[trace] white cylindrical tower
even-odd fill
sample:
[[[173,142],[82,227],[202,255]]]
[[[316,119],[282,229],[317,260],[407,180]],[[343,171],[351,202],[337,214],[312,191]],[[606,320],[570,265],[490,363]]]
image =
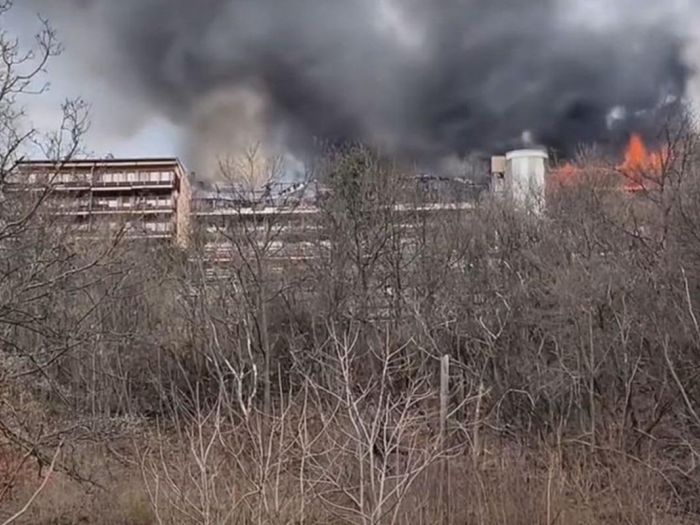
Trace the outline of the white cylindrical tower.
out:
[[[545,192],[545,177],[548,159],[548,155],[546,151],[538,149],[525,149],[508,152],[506,157],[505,189],[516,205],[521,205],[530,211],[541,212],[544,206]]]

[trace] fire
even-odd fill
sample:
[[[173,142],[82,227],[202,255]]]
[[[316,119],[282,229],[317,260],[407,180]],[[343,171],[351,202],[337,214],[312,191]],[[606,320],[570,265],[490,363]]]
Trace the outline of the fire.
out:
[[[668,157],[667,151],[650,151],[639,134],[632,134],[624,152],[623,161],[612,170],[622,177],[621,186],[623,190],[632,192],[639,191],[655,186],[662,173]],[[556,170],[550,180],[554,187],[570,186],[577,183],[583,174],[583,170],[568,162]],[[601,170],[593,167],[597,171],[611,171],[609,170]]]
[[[551,173],[549,181],[552,186],[559,187],[569,186],[577,183],[580,173],[580,169],[571,163],[566,163]]]
[[[650,156],[647,148],[640,135],[636,134],[633,134],[630,139],[624,155],[624,161],[620,168],[624,170],[629,169],[636,169],[643,168],[648,165]]]
[[[625,177],[624,189],[628,191],[639,191],[643,190],[649,186],[655,184],[661,173],[668,156],[666,151],[650,152],[639,134],[632,134],[625,153],[624,162],[618,167],[618,171]]]

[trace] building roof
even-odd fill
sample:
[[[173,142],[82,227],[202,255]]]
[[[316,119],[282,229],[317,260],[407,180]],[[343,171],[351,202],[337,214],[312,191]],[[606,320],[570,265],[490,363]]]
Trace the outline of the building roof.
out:
[[[159,157],[155,158],[120,158],[108,159],[102,158],[72,159],[67,161],[55,160],[39,160],[33,159],[23,160],[17,163],[19,168],[25,167],[53,169],[82,168],[89,168],[98,167],[107,168],[130,167],[148,167],[168,165],[176,167],[184,176],[188,173],[181,161],[175,157]]]
[[[176,157],[143,157],[139,158],[96,158],[74,159],[64,161],[60,160],[34,159],[25,159],[19,162],[20,165],[74,165],[109,164],[162,164],[166,163],[181,164],[180,160]]]

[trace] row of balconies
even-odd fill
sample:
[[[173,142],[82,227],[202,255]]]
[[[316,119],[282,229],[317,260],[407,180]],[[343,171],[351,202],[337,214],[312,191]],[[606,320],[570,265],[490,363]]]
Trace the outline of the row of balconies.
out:
[[[49,201],[56,211],[62,214],[75,215],[102,214],[108,214],[121,212],[138,213],[169,213],[173,212],[176,206],[175,200],[172,196],[160,197],[127,197],[84,199],[65,199],[59,198]]]
[[[129,234],[135,236],[168,236],[175,232],[175,226],[170,222],[94,222],[88,223],[76,223],[71,225],[72,230],[81,233],[95,232],[93,233],[104,232],[116,232],[124,229]]]
[[[169,171],[140,172],[64,173],[51,174],[43,173],[29,173],[26,177],[26,182],[31,185],[44,185],[51,184],[56,190],[65,189],[95,188],[93,189],[123,187],[165,187],[172,186],[176,179],[176,173]]]

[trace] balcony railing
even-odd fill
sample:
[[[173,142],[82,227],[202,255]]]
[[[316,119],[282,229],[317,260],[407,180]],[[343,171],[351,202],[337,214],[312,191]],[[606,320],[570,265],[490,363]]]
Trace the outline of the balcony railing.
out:
[[[115,204],[105,204],[97,203],[93,204],[92,211],[99,213],[132,213],[136,214],[143,213],[171,213],[174,211],[175,207],[174,203],[170,202],[166,203],[155,203],[151,204],[145,203],[130,204],[122,203],[114,205]]]
[[[69,226],[74,232],[84,234],[103,234],[108,232],[112,233],[124,230],[127,236],[132,237],[168,237],[173,235],[176,231],[174,225],[170,223],[142,223],[95,222],[91,223],[84,223],[72,224]]]
[[[91,184],[91,181],[86,179],[86,180],[59,181],[50,181],[51,186],[58,190],[63,188],[68,189],[72,189],[89,188]]]
[[[175,212],[175,205],[172,201],[157,203],[105,203],[84,201],[80,202],[69,202],[53,203],[51,207],[54,212],[60,214],[93,214],[103,215],[115,213],[144,214],[170,214]]]
[[[150,180],[116,181],[107,181],[98,179],[93,182],[93,186],[96,188],[110,188],[133,187],[168,187],[174,185],[174,179],[168,180],[162,180],[154,181]]]

